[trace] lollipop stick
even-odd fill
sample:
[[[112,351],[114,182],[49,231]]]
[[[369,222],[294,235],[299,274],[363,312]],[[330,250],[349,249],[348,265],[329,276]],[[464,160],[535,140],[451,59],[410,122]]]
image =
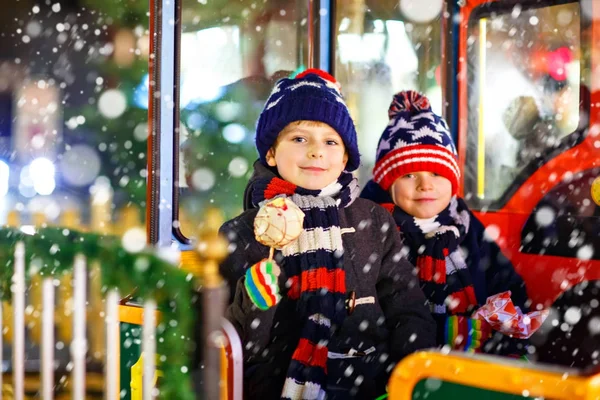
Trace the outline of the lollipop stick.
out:
[[[268,260],[271,261],[273,260],[274,252],[274,247],[270,247],[269,256]]]

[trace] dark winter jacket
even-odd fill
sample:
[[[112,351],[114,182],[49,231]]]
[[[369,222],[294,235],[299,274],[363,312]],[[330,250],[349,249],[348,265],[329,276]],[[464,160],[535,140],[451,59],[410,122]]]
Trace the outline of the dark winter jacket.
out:
[[[467,256],[465,260],[471,276],[478,304],[483,306],[489,296],[510,290],[513,303],[521,309],[524,313],[529,311],[527,294],[524,282],[519,274],[514,269],[511,262],[505,257],[496,243],[492,240],[485,238],[483,225],[469,210],[470,220],[470,227],[464,240],[461,245]],[[488,353],[505,354],[523,353],[523,348],[527,342],[522,340],[508,340],[503,334],[496,334],[484,347],[484,351]],[[378,185],[370,180],[361,193],[361,197],[373,200],[380,203],[392,202],[390,196]],[[435,319],[438,326],[437,341],[439,345],[445,344],[445,333],[446,319],[442,317]],[[416,261],[417,249],[409,249],[409,259],[414,265]]]
[[[347,293],[355,292],[357,299],[372,299],[372,303],[357,305],[352,313],[346,317],[342,327],[334,335],[328,347],[330,354],[327,365],[328,373],[327,393],[332,398],[348,398],[354,395],[361,398],[383,394],[391,368],[401,358],[414,351],[435,346],[435,324],[430,315],[411,264],[403,258],[401,241],[391,216],[383,208],[368,200],[358,199],[351,205],[339,211],[341,229],[354,227],[354,232],[343,233],[344,259]],[[291,356],[297,345],[303,321],[296,318],[296,303],[285,296],[285,277],[282,269],[279,285],[283,293],[280,303],[264,312],[254,307],[244,288],[243,277],[245,270],[268,255],[269,249],[255,240],[252,226],[258,209],[248,209],[238,217],[224,224],[221,230],[231,241],[231,253],[220,268],[234,292],[234,297],[227,311],[227,317],[235,326],[243,342],[245,375],[245,398],[272,399],[280,395]],[[274,174],[271,170],[259,164],[255,166],[255,175]],[[332,353],[348,354],[353,351],[359,352],[352,358],[331,358]]]

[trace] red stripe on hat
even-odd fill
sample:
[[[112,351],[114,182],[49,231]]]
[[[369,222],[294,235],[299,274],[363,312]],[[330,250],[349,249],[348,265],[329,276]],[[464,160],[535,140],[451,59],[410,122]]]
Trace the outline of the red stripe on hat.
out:
[[[453,194],[457,193],[460,174],[457,162],[453,153],[444,147],[433,145],[412,145],[393,150],[380,159],[376,164],[373,170],[374,181],[380,185],[386,192],[392,185],[396,179],[412,172],[427,171],[436,173],[448,179],[452,185]]]
[[[400,153],[419,151],[434,151],[448,154],[448,159],[456,159],[457,155],[452,151],[446,147],[440,145],[430,144],[416,144],[407,144],[403,146],[396,148],[390,150],[383,155],[376,163],[377,164],[374,169],[377,170],[378,166],[386,163],[388,159],[392,158]]]
[[[316,345],[304,338],[301,338],[295,351],[293,354],[292,359],[293,359],[305,365],[320,367],[324,369],[327,373],[327,358],[328,352],[327,347],[323,346]]]
[[[345,279],[345,271],[338,269],[329,271],[324,267],[318,268],[307,271],[303,271],[300,276],[295,276],[290,278],[290,287],[287,294],[290,299],[298,299],[303,292],[314,292],[318,290],[325,289],[331,292],[345,294],[346,292]]]
[[[425,157],[430,158],[438,158],[446,163],[457,173],[459,173],[459,169],[456,157],[453,152],[442,146],[418,144],[416,145],[411,145],[392,150],[383,157],[377,161],[373,171],[374,176],[377,177],[384,173],[393,165],[411,158],[421,158]]]

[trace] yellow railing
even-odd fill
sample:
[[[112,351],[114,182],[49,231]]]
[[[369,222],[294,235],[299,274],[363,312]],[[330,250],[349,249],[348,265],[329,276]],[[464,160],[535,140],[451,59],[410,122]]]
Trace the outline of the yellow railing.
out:
[[[395,367],[389,382],[389,400],[406,400],[417,398],[415,389],[419,383],[425,381],[425,392],[429,391],[428,397],[437,399],[444,398],[448,400],[455,398],[443,393],[443,385],[448,384],[466,389],[479,389],[483,398],[495,398],[494,395],[513,395],[525,398],[541,398],[557,400],[583,400],[600,399],[600,374],[589,376],[582,376],[578,371],[564,369],[495,356],[454,353],[445,354],[441,352],[430,351],[415,353],[405,358]],[[419,393],[420,398],[426,393]]]

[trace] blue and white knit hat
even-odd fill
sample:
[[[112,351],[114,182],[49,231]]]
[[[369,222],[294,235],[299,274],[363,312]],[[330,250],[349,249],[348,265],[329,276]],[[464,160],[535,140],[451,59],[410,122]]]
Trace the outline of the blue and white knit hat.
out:
[[[457,159],[457,152],[449,131],[448,125],[443,118],[433,113],[428,99],[423,95],[414,91],[403,91],[395,94],[388,111],[390,121],[379,141],[376,158],[376,163],[373,171],[374,181],[387,191],[397,178],[412,172],[425,171],[434,172],[448,179],[452,184],[453,195],[457,193],[460,175]]]
[[[292,79],[286,78],[279,80],[272,91],[258,120],[256,135],[256,144],[262,163],[267,165],[266,154],[275,142],[279,134],[289,123],[301,120],[319,121],[328,124],[339,134],[343,141],[349,156],[346,171],[352,171],[358,168],[360,161],[355,125],[340,92],[340,86],[332,75],[317,69],[309,69]]]

